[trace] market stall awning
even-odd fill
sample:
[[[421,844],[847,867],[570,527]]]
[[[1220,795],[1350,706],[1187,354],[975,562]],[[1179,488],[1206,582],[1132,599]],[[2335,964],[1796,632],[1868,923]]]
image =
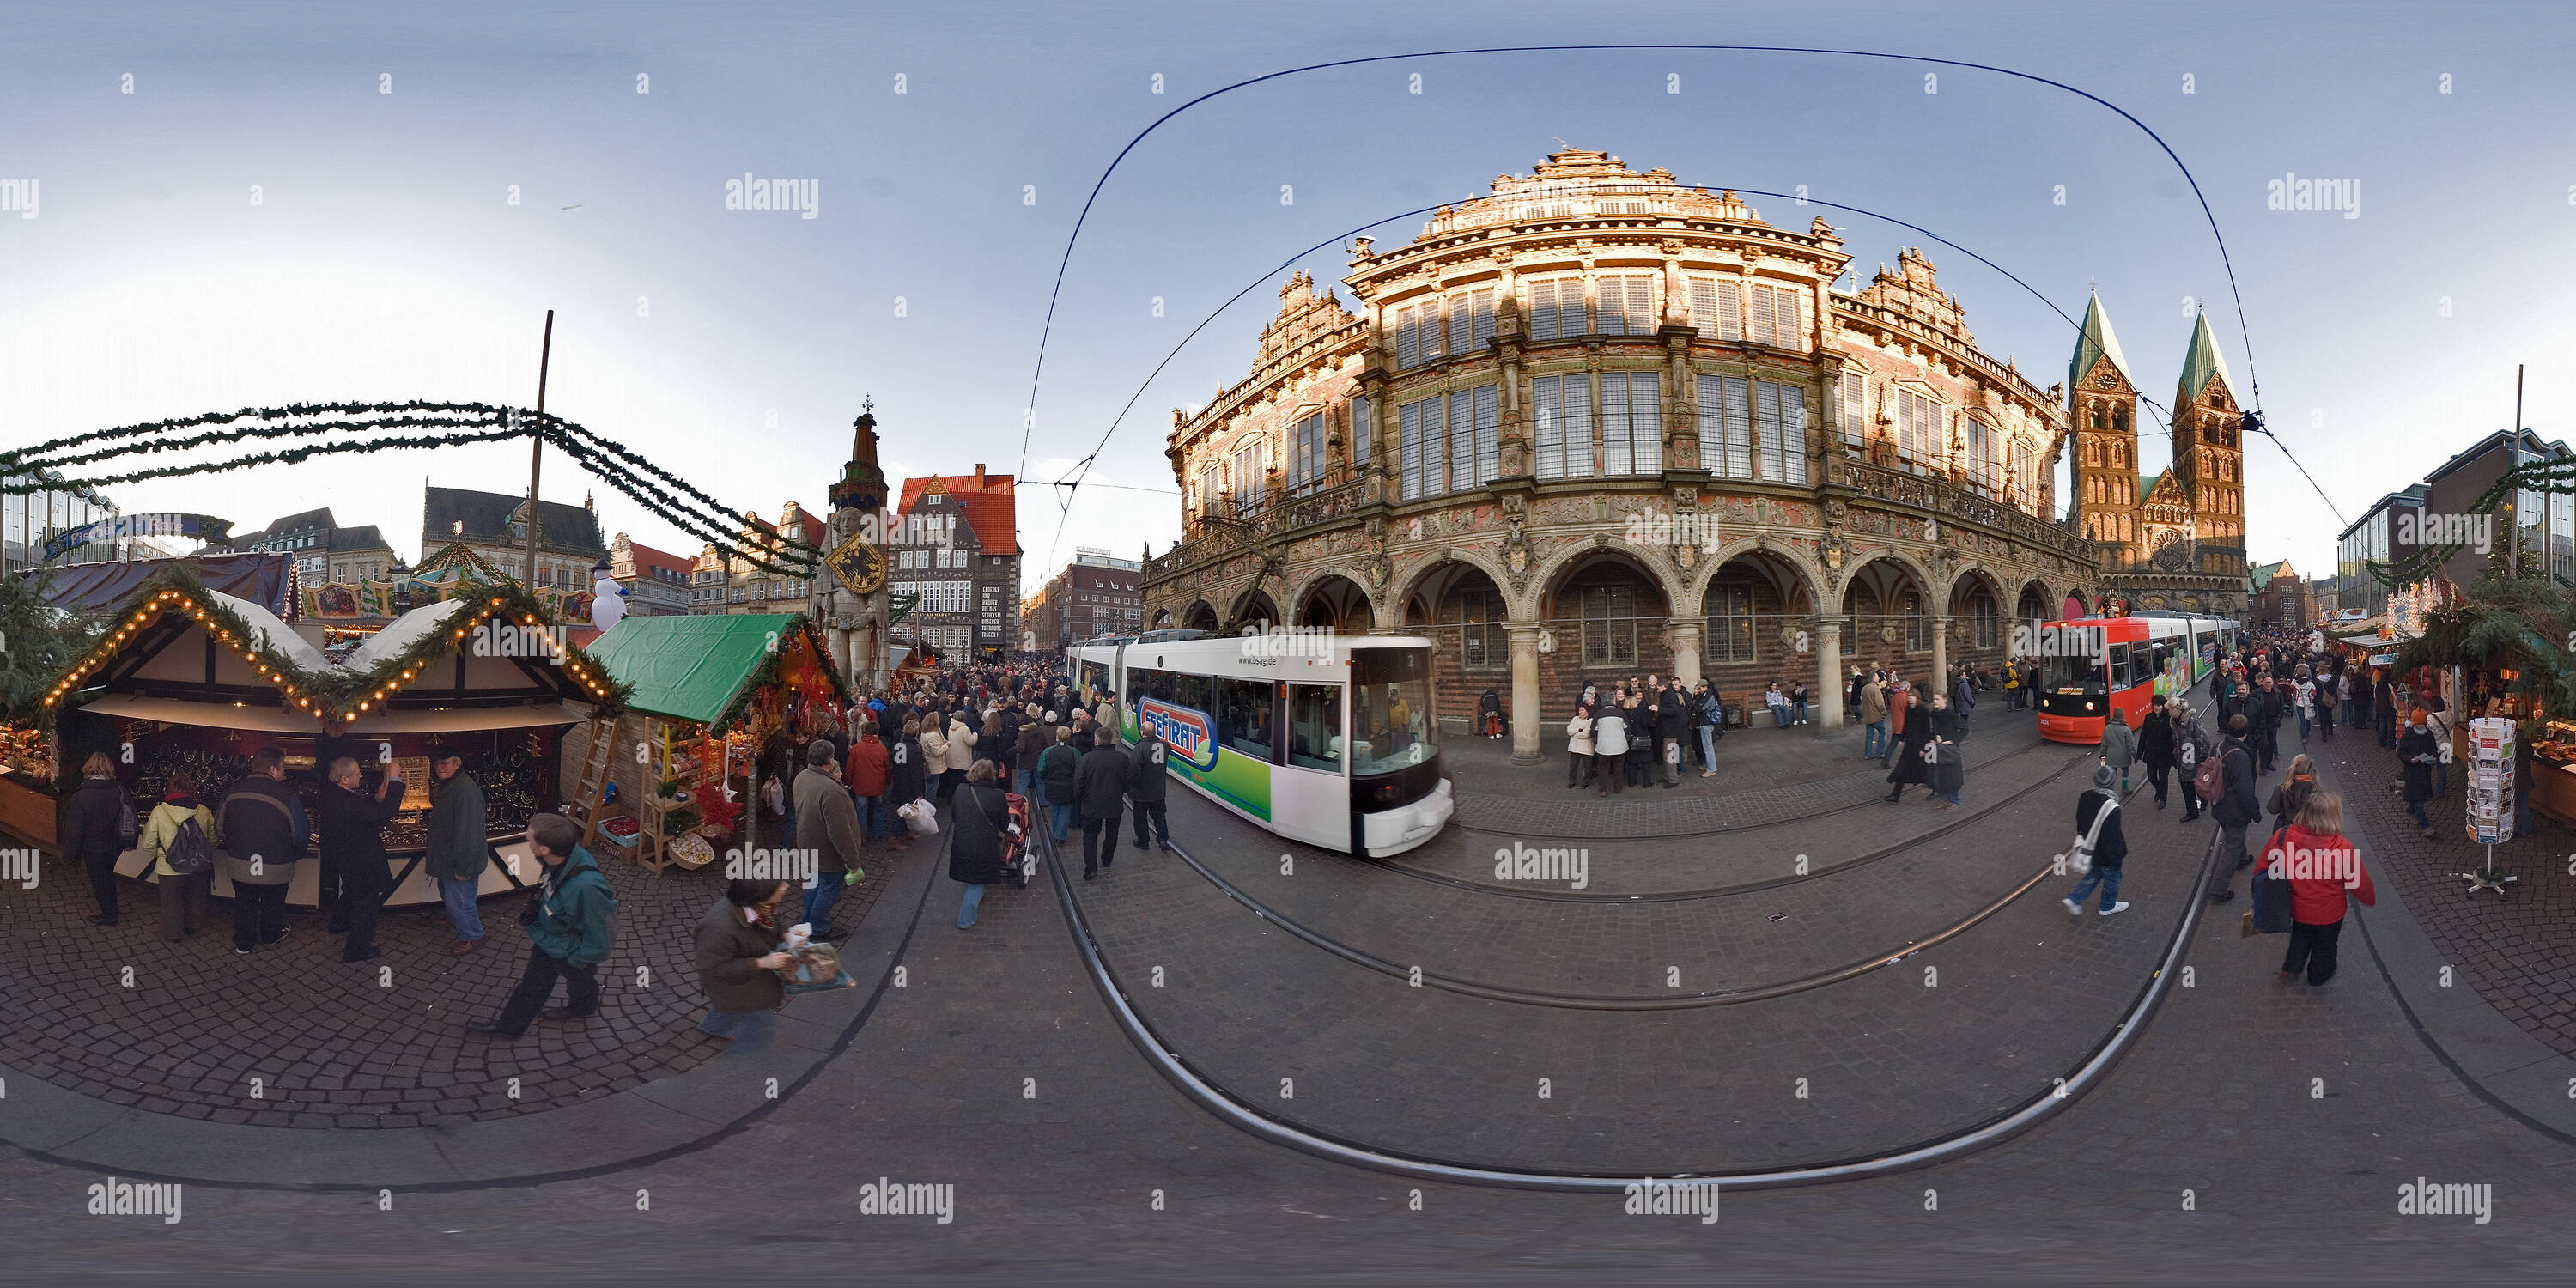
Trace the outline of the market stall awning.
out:
[[[396,734],[456,732],[571,724],[588,719],[587,715],[561,702],[529,706],[467,707],[409,710],[399,709],[361,713],[358,720],[347,723],[345,731],[351,734]]]
[[[240,617],[256,639],[256,645],[276,650],[297,666],[317,671],[327,669],[332,665],[322,652],[261,605],[218,592],[209,591],[208,598],[222,604]]]
[[[602,635],[587,651],[612,676],[633,688],[626,705],[641,711],[702,723],[716,721],[775,646],[783,647],[794,616],[782,614],[707,615],[630,616]]]
[[[299,711],[234,703],[206,702],[111,693],[91,701],[81,709],[90,714],[165,723],[277,733],[313,734],[321,727],[312,715]]]

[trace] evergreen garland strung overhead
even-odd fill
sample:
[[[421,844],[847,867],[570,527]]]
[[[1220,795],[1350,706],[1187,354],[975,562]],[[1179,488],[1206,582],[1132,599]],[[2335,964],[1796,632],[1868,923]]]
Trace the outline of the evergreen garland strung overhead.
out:
[[[413,402],[294,404],[147,422],[78,434],[0,454],[1,495],[83,489],[154,479],[188,477],[277,464],[294,464],[322,455],[450,447],[534,436],[557,447],[592,474],[684,532],[706,541],[726,558],[778,576],[811,577],[820,569],[821,548],[785,532],[740,544],[745,515],[612,440],[552,415],[484,403]],[[78,477],[63,477],[66,467],[259,439],[314,437],[336,433],[377,434],[361,441],[302,445],[238,457]],[[448,429],[446,434],[388,435],[385,431]],[[204,430],[178,438],[161,437],[182,430]],[[97,451],[72,452],[92,444],[110,444]]]

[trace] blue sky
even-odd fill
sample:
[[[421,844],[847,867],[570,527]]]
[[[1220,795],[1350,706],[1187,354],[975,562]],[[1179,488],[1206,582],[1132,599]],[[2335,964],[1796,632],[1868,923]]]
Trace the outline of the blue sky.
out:
[[[2141,386],[2166,403],[2203,297],[2239,383],[2347,516],[2511,419],[2514,363],[2531,363],[2525,423],[2561,437],[2576,403],[2576,106],[2554,61],[2576,23],[2561,6],[2183,6],[1201,5],[150,7],[16,6],[0,56],[0,177],[41,181],[40,217],[0,216],[0,442],[243,405],[350,398],[532,401],[542,313],[559,311],[549,409],[626,443],[737,507],[821,506],[863,395],[874,395],[892,471],[1019,470],[1041,323],[1075,213],[1111,158],[1158,115],[1222,84],[1317,61],[1510,43],[1761,43],[1830,46],[1992,63],[2075,84],[2136,114],[2191,166],[2234,255],[2244,328],[2202,212],[2170,159],[2138,128],[2068,92],[1966,69],[1808,54],[1636,50],[1423,57],[1283,77],[1203,103],[1153,132],[1103,188],[1071,260],[1026,444],[1026,475],[1051,481],[1108,439],[1068,513],[1054,488],[1022,488],[1019,524],[1033,580],[1078,544],[1162,549],[1180,530],[1164,439],[1171,415],[1245,373],[1284,260],[1365,224],[1473,192],[1568,140],[1701,185],[1810,194],[1910,221],[1991,258],[2074,317],[2097,279]],[[207,509],[247,526],[323,503],[415,554],[421,484],[523,488],[525,450],[497,445],[113,489],[126,509]],[[2047,385],[2062,379],[2073,332],[2044,302],[1970,259],[1889,223],[1750,196],[1773,223],[1836,222],[1862,274],[1922,243],[1984,346]],[[2252,553],[2329,572],[2337,519],[2276,448],[2248,450]],[[2266,182],[2291,175],[2359,181],[2360,218],[2265,209]],[[818,214],[726,211],[724,181],[744,175],[816,181]],[[698,543],[599,485],[604,526],[688,554]],[[1255,288],[1147,382],[1186,331],[1248,284]],[[545,494],[574,501],[595,485],[555,457]],[[1331,248],[1297,260],[1326,282],[1347,270]],[[1382,247],[1415,234],[1418,216],[1372,230]]]

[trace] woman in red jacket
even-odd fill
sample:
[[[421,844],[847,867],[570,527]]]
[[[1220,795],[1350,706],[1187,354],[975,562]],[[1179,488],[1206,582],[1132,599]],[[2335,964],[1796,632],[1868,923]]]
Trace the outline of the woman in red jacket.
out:
[[[2312,791],[2290,826],[2279,833],[2280,840],[2263,857],[2258,868],[2288,881],[2293,923],[2281,976],[2294,977],[2304,965],[2310,986],[2324,985],[2337,969],[2337,945],[2347,908],[2347,894],[2366,906],[2375,906],[2375,890],[2353,844],[2342,835],[2343,803],[2337,792]]]

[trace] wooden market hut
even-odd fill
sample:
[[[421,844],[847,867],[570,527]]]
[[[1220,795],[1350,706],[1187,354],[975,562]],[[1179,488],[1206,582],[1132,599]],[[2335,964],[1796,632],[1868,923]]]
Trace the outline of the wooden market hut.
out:
[[[679,838],[692,833],[730,835],[751,807],[755,763],[764,740],[782,728],[796,729],[813,713],[839,713],[850,692],[809,619],[798,613],[626,617],[596,639],[590,655],[628,690],[623,718],[588,725],[567,737],[561,793],[594,838],[593,854],[624,853],[657,871],[676,861],[693,867],[711,856],[708,848],[679,849]]]
[[[418,608],[394,620],[339,663],[261,606],[208,590],[182,568],[142,586],[118,611],[105,638],[50,686],[44,702],[62,749],[57,790],[77,786],[81,762],[94,749],[115,753],[139,814],[156,802],[171,772],[185,769],[210,801],[247,773],[250,755],[265,746],[278,746],[317,826],[321,771],[341,755],[356,758],[372,776],[388,765],[405,784],[405,805],[387,830],[396,905],[438,902],[437,888],[417,867],[425,842],[432,747],[453,746],[485,788],[493,862],[483,874],[482,894],[518,888],[537,873],[524,845],[528,817],[558,807],[555,766],[562,728],[617,709],[621,688],[579,650],[559,643],[536,601],[513,585]],[[288,887],[290,904],[315,904],[319,865],[305,864]],[[140,850],[122,856],[119,873],[150,879]],[[231,887],[218,871],[213,893],[228,898]]]

